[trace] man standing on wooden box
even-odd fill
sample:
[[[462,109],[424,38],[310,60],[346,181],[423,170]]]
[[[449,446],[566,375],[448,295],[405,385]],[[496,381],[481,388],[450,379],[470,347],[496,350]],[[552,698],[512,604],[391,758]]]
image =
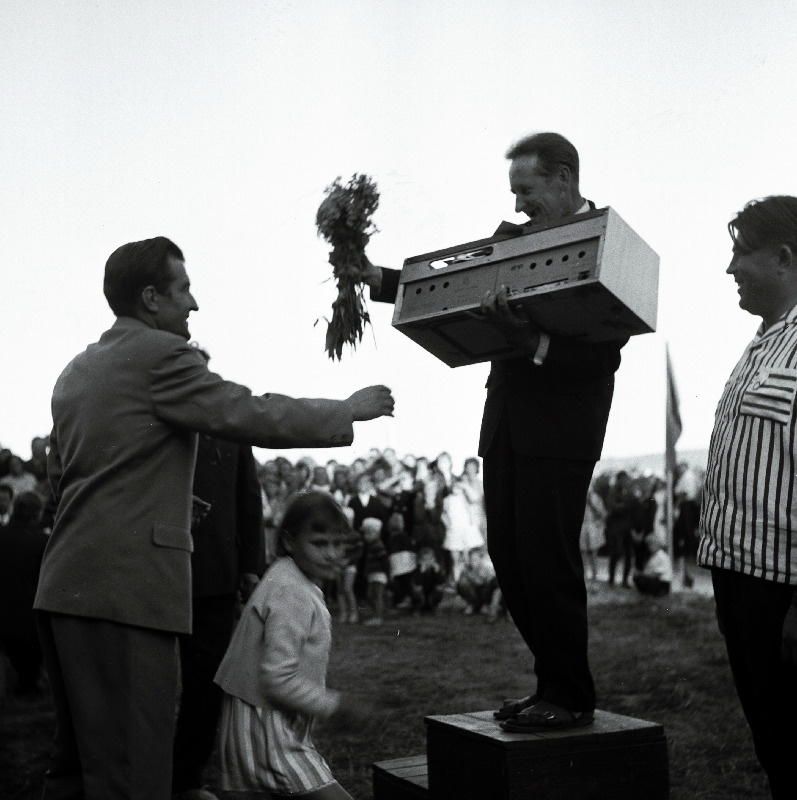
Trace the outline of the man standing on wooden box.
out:
[[[586,499],[595,463],[600,457],[613,393],[614,375],[620,363],[620,349],[628,339],[592,344],[578,342],[543,332],[522,313],[511,310],[504,288],[483,298],[481,311],[522,355],[492,363],[482,424],[479,453],[483,458],[488,548],[508,611],[535,658],[536,687],[521,699],[505,701],[496,714],[506,729],[516,731],[556,730],[590,724],[594,719],[595,691],[588,661],[587,595],[579,543]],[[596,208],[579,193],[579,154],[569,141],[557,133],[540,133],[522,139],[508,151],[510,188],[516,199],[515,210],[529,216],[529,225],[552,223]],[[362,276],[375,300],[395,301],[400,272],[369,265]],[[503,223],[495,233],[525,233],[525,227]]]
[[[797,588],[797,508],[794,497],[797,450],[795,399],[797,395],[797,197],[775,196],[750,202],[728,225],[734,251],[727,271],[737,282],[740,307],[763,321],[730,376],[716,411],[704,486],[698,564],[711,569],[717,615],[741,705],[751,729],[757,755],[768,776],[773,799],[795,797],[794,758],[797,753]]]

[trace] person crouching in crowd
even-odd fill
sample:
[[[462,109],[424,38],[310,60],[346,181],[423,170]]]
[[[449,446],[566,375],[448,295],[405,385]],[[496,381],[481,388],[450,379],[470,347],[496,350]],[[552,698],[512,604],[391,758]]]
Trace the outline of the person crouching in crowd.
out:
[[[421,548],[418,554],[419,564],[413,575],[414,592],[417,598],[417,609],[421,612],[434,613],[441,601],[443,596],[441,585],[445,580],[444,573],[435,556],[433,548],[427,546]]]
[[[643,542],[645,550],[648,554],[643,569],[633,575],[634,584],[640,593],[653,596],[661,596],[669,593],[673,574],[672,563],[663,543],[656,535],[651,533],[645,536]]]
[[[502,597],[497,581],[494,568],[487,552],[486,546],[480,546],[469,550],[467,562],[459,577],[456,586],[457,593],[468,603],[463,612],[467,615],[479,614],[483,607],[487,606],[490,619],[495,621],[502,609]]]

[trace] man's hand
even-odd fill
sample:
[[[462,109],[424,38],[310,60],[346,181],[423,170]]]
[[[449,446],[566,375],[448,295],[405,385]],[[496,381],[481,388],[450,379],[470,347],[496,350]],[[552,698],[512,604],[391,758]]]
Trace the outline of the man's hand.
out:
[[[377,711],[377,706],[370,698],[360,695],[342,695],[339,707],[330,719],[331,727],[335,729],[350,729],[360,727],[370,722],[374,721],[374,717]]]
[[[252,573],[242,573],[239,577],[239,591],[242,603],[246,603],[259,582],[259,579],[257,575]]]
[[[376,385],[361,389],[350,396],[347,401],[355,421],[364,421],[373,419],[383,416],[393,416],[395,402],[390,389],[382,385]]]
[[[782,656],[785,661],[797,666],[797,606],[792,604],[787,613],[785,618],[783,627],[781,648]]]
[[[203,500],[196,495],[192,495],[192,508],[191,527],[193,528],[206,517],[211,508],[211,504]]]
[[[523,307],[513,310],[509,305],[506,287],[502,286],[494,295],[490,290],[485,294],[480,304],[481,315],[491,324],[501,332],[510,345],[530,355],[535,353],[540,341],[540,329],[530,320]]]
[[[347,268],[345,274],[357,283],[362,283],[370,287],[373,292],[378,292],[381,286],[382,280],[382,268],[371,263],[367,256],[363,255],[362,266],[359,270],[356,266],[351,266]]]

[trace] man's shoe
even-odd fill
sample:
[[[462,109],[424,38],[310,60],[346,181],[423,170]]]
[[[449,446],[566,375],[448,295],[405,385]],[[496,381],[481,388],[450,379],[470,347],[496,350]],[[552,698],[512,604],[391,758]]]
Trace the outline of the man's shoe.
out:
[[[532,706],[508,719],[500,725],[501,729],[508,732],[525,733],[563,730],[590,725],[594,722],[594,711],[572,711],[544,700],[540,700]]]
[[[540,699],[536,694],[534,694],[515,700],[511,699],[504,700],[501,707],[492,713],[495,719],[504,720],[511,718],[537,703]]]

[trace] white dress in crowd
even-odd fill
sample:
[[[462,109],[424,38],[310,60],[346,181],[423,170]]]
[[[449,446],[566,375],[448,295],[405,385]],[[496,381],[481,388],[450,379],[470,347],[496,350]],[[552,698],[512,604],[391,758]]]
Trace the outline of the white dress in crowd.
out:
[[[580,548],[582,552],[596,554],[598,550],[605,542],[605,519],[606,513],[604,504],[601,498],[592,487],[588,493],[584,519],[582,525],[580,541]]]
[[[445,528],[444,549],[451,551],[467,551],[484,545],[484,538],[480,528],[480,521],[477,514],[465,494],[463,487],[457,483],[452,488],[451,493],[444,498],[443,505],[442,520]]]

